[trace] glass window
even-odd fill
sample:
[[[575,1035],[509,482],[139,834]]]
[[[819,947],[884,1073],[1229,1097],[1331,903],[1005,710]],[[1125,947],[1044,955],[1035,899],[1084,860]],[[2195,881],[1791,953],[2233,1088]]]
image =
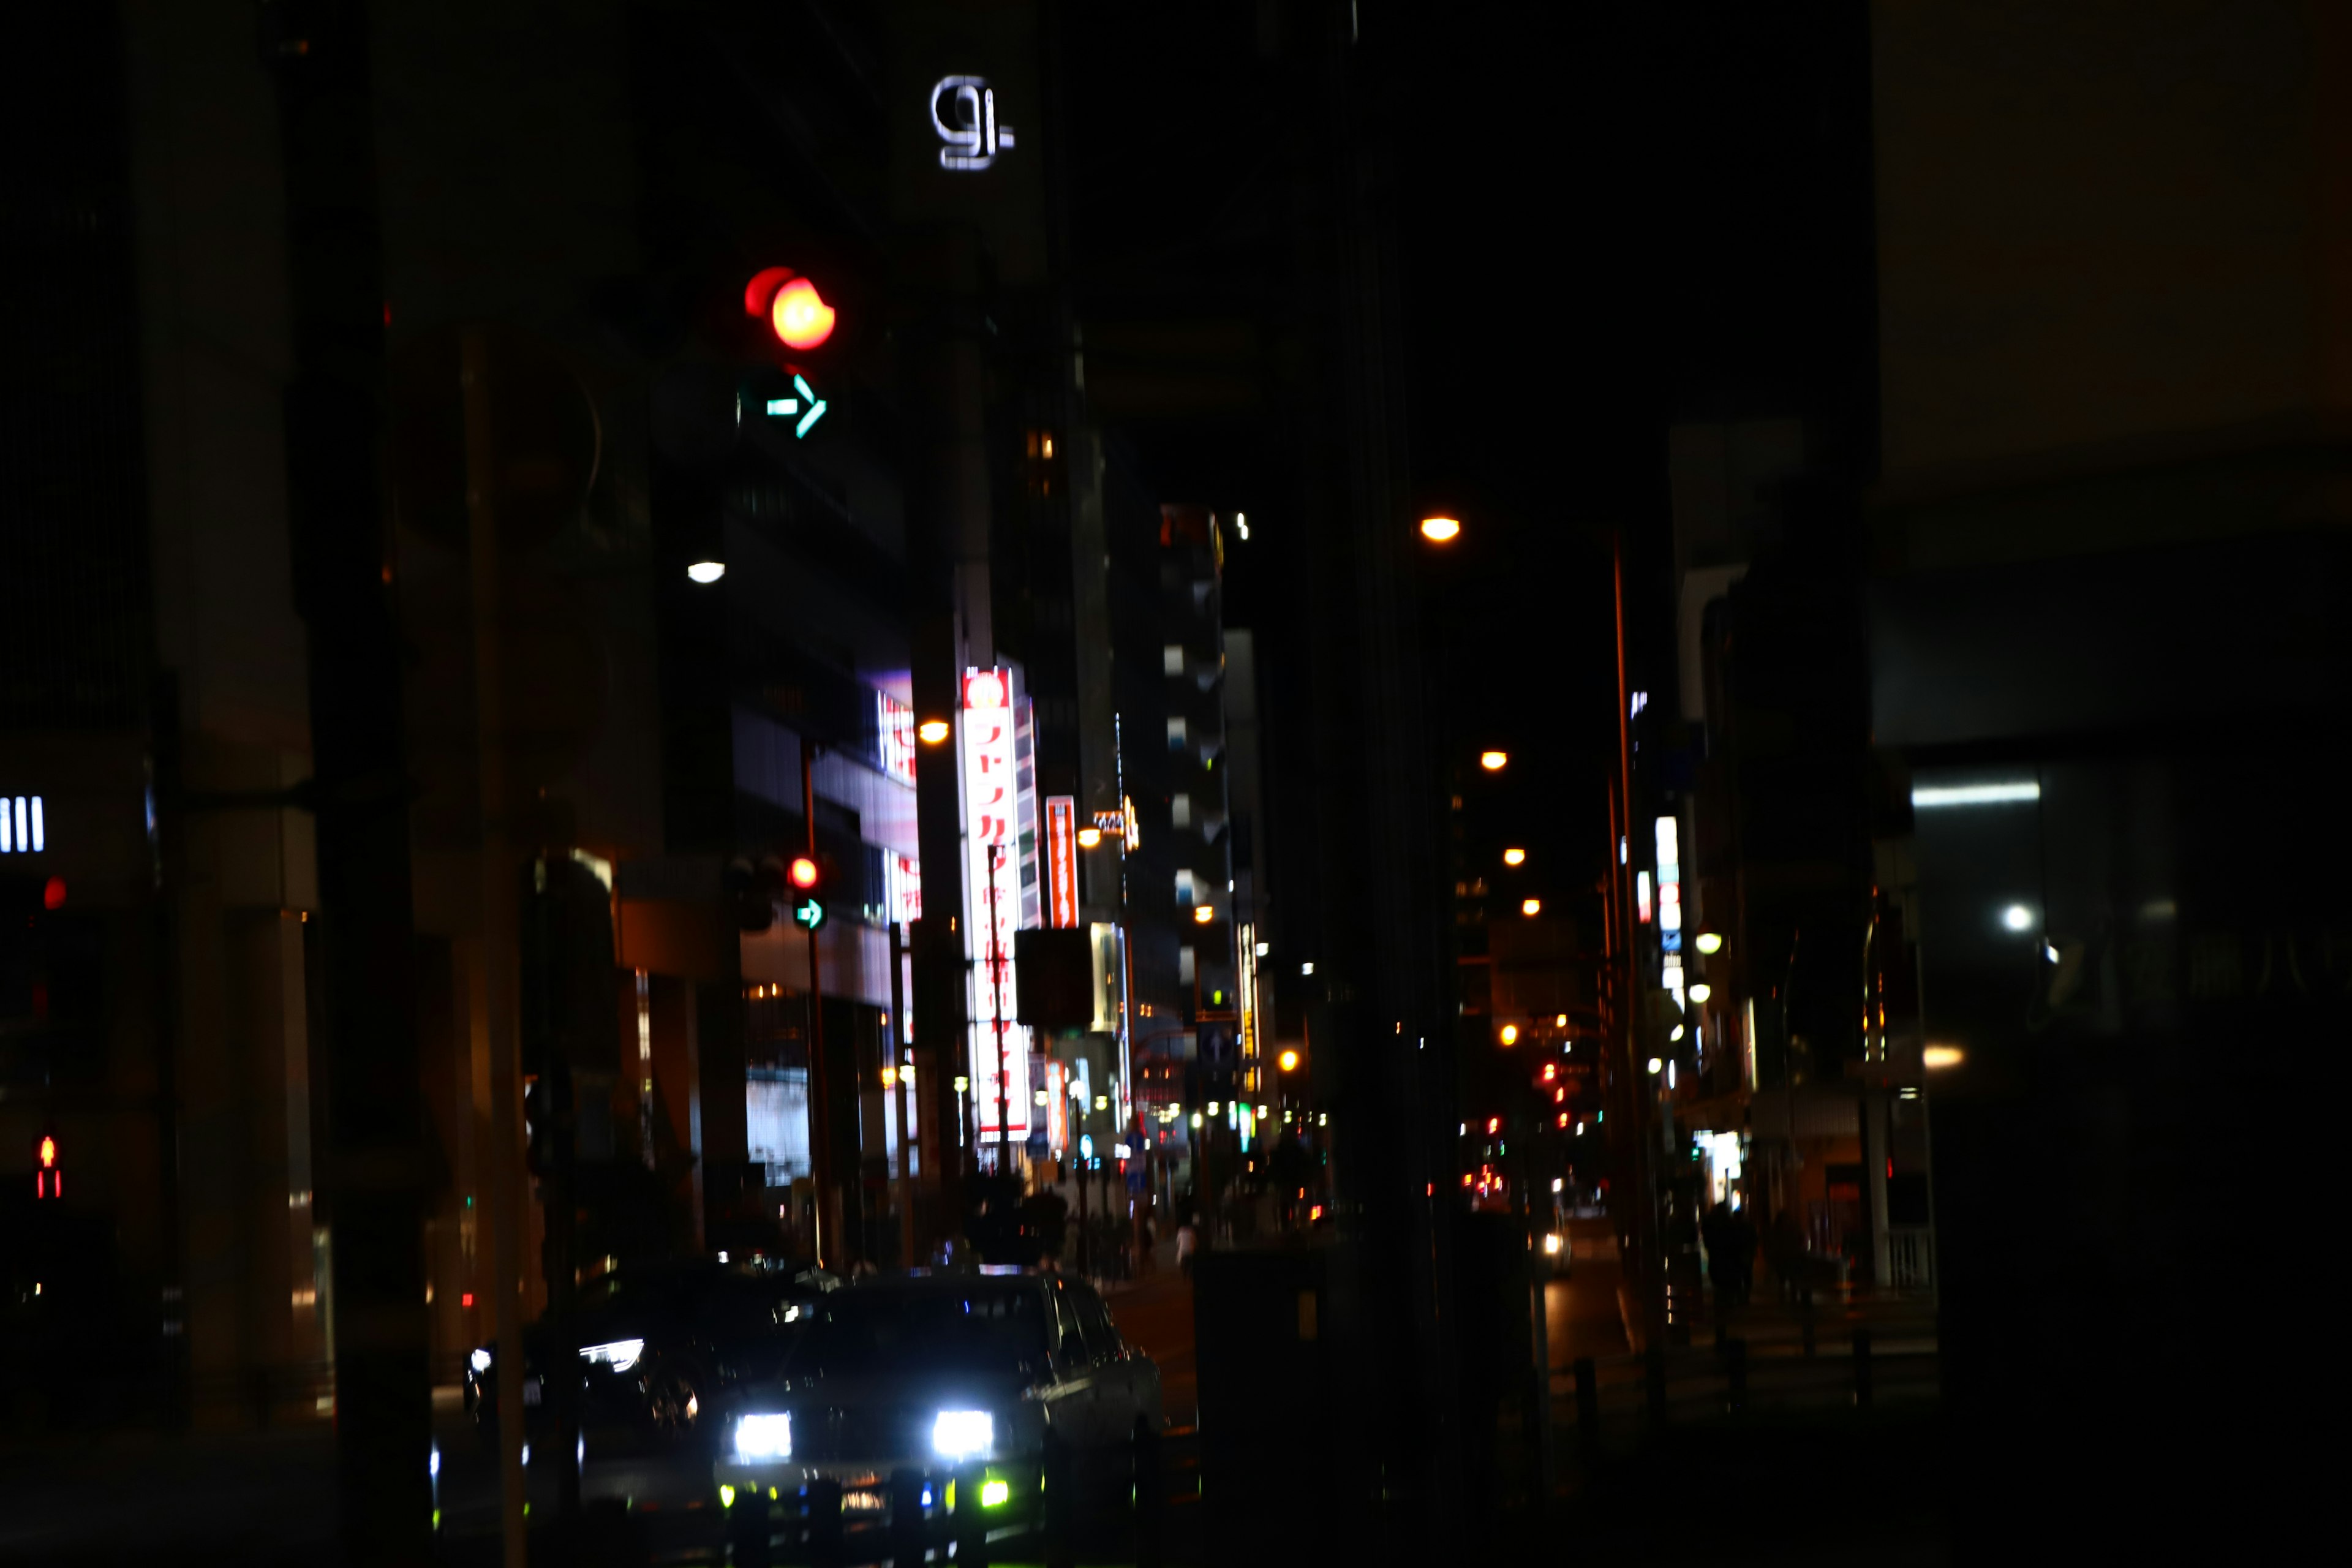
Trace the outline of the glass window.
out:
[[[1077,1286],[1070,1293],[1075,1297],[1078,1317],[1089,1347],[1097,1360],[1111,1359],[1124,1352],[1123,1342],[1102,1299],[1090,1287]]]

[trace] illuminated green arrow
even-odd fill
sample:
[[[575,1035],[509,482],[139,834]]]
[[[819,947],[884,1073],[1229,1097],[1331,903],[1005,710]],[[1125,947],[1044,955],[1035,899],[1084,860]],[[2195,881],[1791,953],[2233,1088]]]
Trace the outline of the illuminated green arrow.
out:
[[[780,417],[798,416],[794,429],[795,438],[804,438],[830,405],[817,395],[803,375],[795,374],[793,380],[800,397],[772,398],[765,401],[765,411],[770,416]]]

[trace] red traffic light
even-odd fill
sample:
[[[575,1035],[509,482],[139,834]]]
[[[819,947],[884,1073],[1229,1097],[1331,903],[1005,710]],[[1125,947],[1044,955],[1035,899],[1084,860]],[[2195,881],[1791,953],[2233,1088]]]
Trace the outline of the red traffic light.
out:
[[[829,339],[835,329],[837,312],[823,297],[814,281],[786,268],[768,268],[756,274],[746,285],[744,299],[746,315],[765,321],[776,338],[788,348],[803,352],[818,348]]]
[[[793,858],[788,868],[789,879],[794,888],[806,890],[815,888],[821,879],[821,872],[817,861],[806,856]]]

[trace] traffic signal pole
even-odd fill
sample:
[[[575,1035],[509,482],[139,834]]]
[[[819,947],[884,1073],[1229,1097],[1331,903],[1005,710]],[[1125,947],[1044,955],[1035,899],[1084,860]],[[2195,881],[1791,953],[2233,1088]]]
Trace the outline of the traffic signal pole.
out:
[[[818,921],[807,926],[812,1177],[814,1193],[816,1264],[822,1268],[833,1256],[846,1265],[852,1254],[840,1238],[841,1219],[832,1146],[833,1111],[824,1033]],[[812,862],[819,865],[814,805],[814,743],[803,734],[800,745],[803,778],[806,853]]]

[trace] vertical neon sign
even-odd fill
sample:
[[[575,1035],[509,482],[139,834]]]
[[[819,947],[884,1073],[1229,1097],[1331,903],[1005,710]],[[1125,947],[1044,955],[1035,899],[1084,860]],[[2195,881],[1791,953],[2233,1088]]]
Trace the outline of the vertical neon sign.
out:
[[[972,977],[966,1015],[971,1021],[971,1057],[975,1120],[981,1142],[1025,1142],[1031,1122],[1028,1080],[1029,1031],[1013,1020],[1015,994],[1014,952],[1022,909],[1014,713],[1009,670],[971,668],[964,674],[962,704],[966,947]],[[1001,1033],[1003,1083],[999,1086]]]

